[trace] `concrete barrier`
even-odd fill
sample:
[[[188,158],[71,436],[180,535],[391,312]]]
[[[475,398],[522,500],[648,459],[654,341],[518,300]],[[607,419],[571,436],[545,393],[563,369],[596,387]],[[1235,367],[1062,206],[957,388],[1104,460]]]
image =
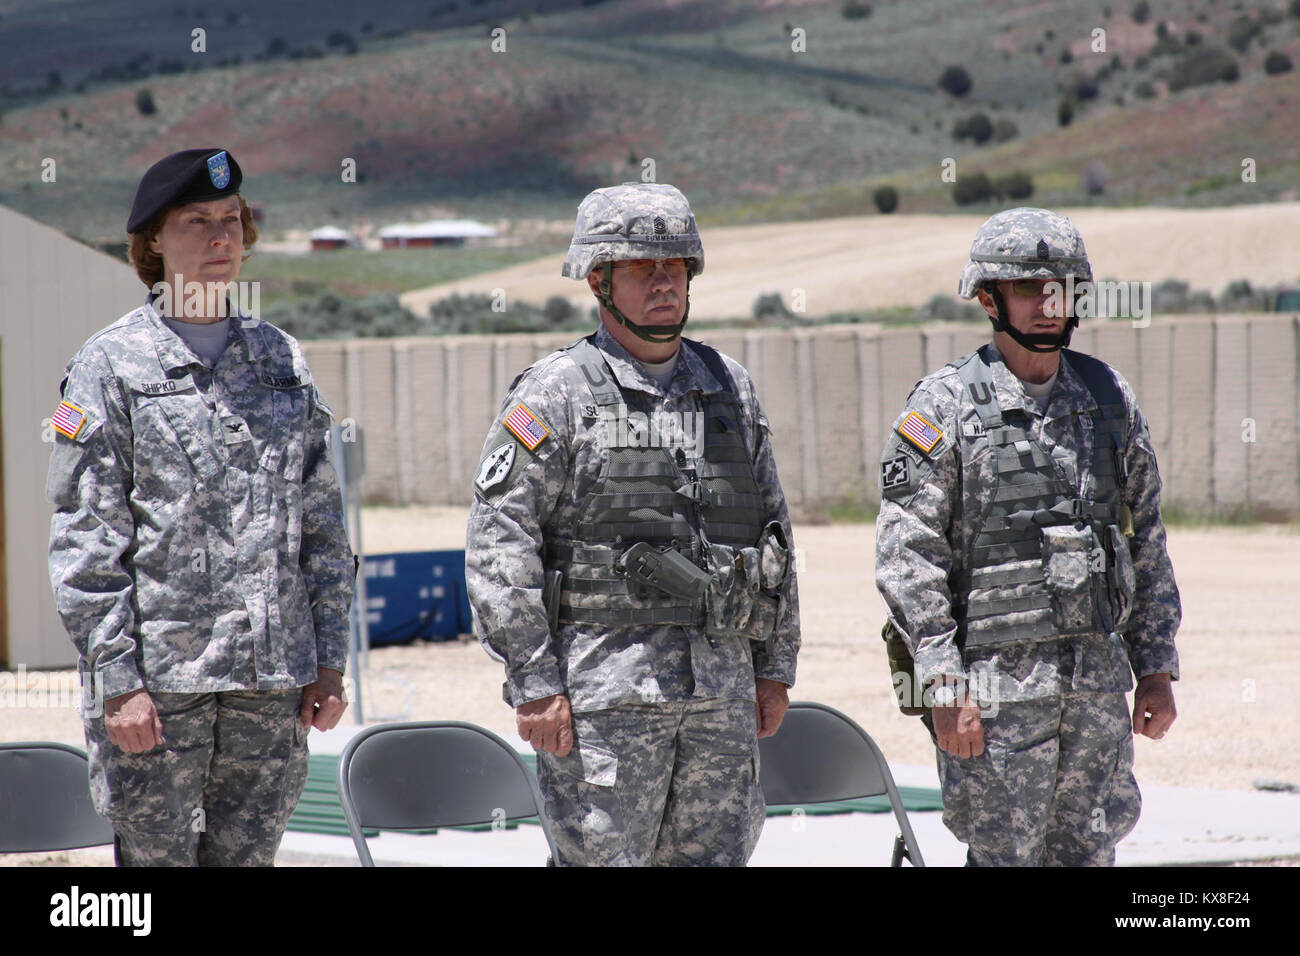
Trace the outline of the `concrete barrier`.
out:
[[[1267,519],[1300,519],[1300,321],[1294,316],[1170,316],[1139,329],[1124,321],[1085,322],[1072,344],[1111,363],[1133,387],[1146,417],[1162,473],[1165,504],[1193,514],[1252,513]],[[768,419],[784,489],[795,513],[809,516],[841,503],[869,506],[878,502],[877,469],[884,440],[917,379],[989,339],[986,325],[953,323],[903,328],[847,325],[791,330],[733,330],[701,333],[702,339],[741,361],[751,372]],[[466,505],[485,436],[514,377],[532,362],[575,338],[564,334],[304,342],[315,378],[340,419],[351,418],[365,430],[365,500],[376,503]]]

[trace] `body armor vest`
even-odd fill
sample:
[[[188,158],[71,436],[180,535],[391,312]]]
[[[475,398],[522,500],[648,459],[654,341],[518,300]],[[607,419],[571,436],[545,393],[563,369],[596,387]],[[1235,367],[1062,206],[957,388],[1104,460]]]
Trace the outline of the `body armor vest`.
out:
[[[677,551],[671,556],[701,579],[716,573],[717,554],[754,548],[764,531],[764,508],[740,426],[737,401],[721,356],[711,348],[683,338],[683,348],[691,348],[726,390],[704,395],[703,457],[693,463],[682,448],[613,446],[616,430],[608,429],[600,477],[589,492],[572,539],[548,540],[544,562],[549,574],[559,573],[557,623],[588,623],[610,625],[704,625],[705,607],[700,595],[674,594],[629,575],[621,560],[632,546],[643,542],[656,552]],[[606,427],[625,409],[624,398],[601,351],[586,337],[568,348],[572,359],[581,368]]]
[[[953,594],[967,598],[955,608],[959,638],[967,648],[1049,640],[1063,635],[1119,631],[1127,621],[1136,587],[1126,534],[1131,535],[1131,517],[1120,496],[1126,477],[1123,452],[1127,439],[1127,411],[1121,391],[1107,367],[1096,358],[1065,349],[1061,357],[1084,380],[1098,408],[1091,411],[1092,460],[1079,459],[1079,487],[1072,487],[1046,447],[1030,435],[1028,414],[1020,421],[1007,421],[997,401],[986,347],[953,362],[979,413],[983,434],[962,438],[964,460],[983,442],[989,443],[996,482],[991,503],[966,554],[965,569],[955,577]],[[1077,497],[1088,468],[1095,481],[1091,499]]]

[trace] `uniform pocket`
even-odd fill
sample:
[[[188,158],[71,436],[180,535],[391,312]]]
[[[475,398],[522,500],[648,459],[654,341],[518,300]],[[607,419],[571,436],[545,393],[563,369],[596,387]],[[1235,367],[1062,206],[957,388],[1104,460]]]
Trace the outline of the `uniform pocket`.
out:
[[[1042,560],[1044,579],[1055,602],[1061,633],[1079,633],[1094,630],[1090,562],[1094,552],[1100,554],[1100,547],[1091,528],[1068,525],[1042,528]]]

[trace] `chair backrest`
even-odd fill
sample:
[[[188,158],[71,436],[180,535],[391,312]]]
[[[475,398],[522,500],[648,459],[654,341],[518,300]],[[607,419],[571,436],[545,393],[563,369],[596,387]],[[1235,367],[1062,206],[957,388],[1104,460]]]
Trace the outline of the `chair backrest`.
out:
[[[796,805],[839,801],[886,794],[887,765],[873,741],[855,722],[840,712],[820,704],[797,702],[791,704],[776,736],[760,740],[761,780],[766,802],[771,805]]]
[[[488,824],[537,815],[553,857],[555,849],[535,777],[517,752],[508,743],[486,729],[463,722],[441,721],[377,725],[361,731],[346,744],[339,762],[339,795],[362,865],[373,865],[364,836],[364,829],[406,830]]]
[[[63,744],[48,742],[0,743],[0,852],[43,852],[111,844],[114,839],[113,826],[95,812],[89,790],[87,758],[83,751]]]
[[[901,832],[900,840],[908,858],[916,867],[924,864],[884,755],[868,734],[848,716],[828,706],[811,702],[795,702],[790,705],[777,734],[760,740],[760,779],[766,803],[770,806],[796,806],[849,800],[881,795],[888,797]],[[894,863],[898,865],[902,850],[895,852]]]

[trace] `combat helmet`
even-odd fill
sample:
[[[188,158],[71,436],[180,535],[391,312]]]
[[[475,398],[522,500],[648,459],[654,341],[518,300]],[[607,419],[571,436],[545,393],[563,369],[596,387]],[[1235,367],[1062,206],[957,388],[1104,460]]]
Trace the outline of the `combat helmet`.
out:
[[[1072,275],[1076,282],[1092,282],[1092,271],[1082,237],[1067,217],[1049,210],[1032,207],[1019,207],[994,214],[981,225],[972,244],[969,259],[960,279],[958,293],[961,298],[974,298],[987,283],[999,314],[990,317],[995,332],[1004,331],[1025,348],[1037,352],[1055,351],[1068,345],[1074,329],[1078,327],[1078,317],[1073,311],[1061,333],[1022,333],[1009,325],[1004,300],[995,283],[1000,280],[1035,278],[1064,280]]]
[[[704,270],[704,254],[695,219],[685,196],[671,184],[629,182],[592,191],[579,206],[572,240],[562,268],[562,276],[583,280],[595,266],[604,270],[596,297],[616,320],[645,341],[668,342],[680,336],[689,314],[689,280]],[[686,259],[688,284],[686,310],[680,323],[673,326],[644,327],[630,321],[615,307],[612,297],[612,264],[621,259]]]

